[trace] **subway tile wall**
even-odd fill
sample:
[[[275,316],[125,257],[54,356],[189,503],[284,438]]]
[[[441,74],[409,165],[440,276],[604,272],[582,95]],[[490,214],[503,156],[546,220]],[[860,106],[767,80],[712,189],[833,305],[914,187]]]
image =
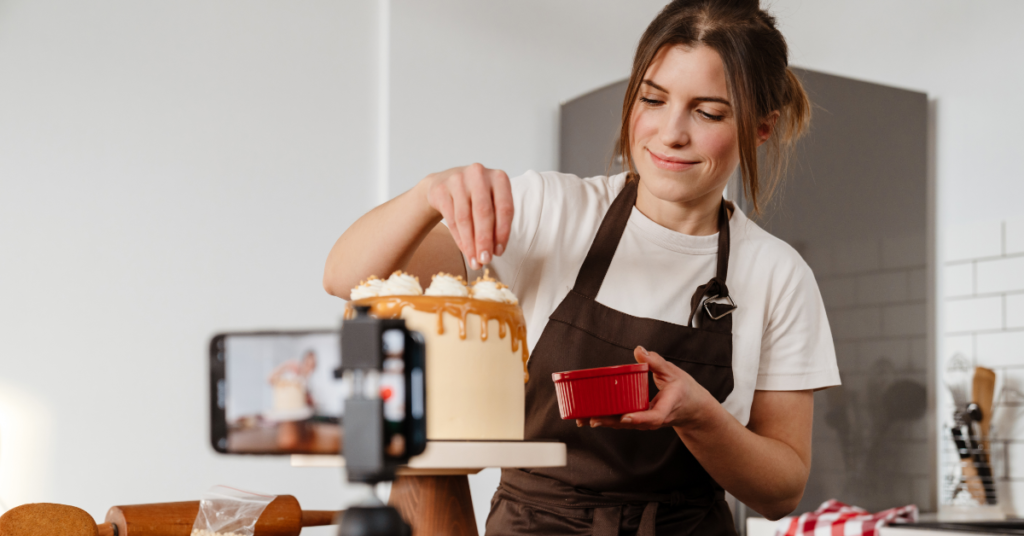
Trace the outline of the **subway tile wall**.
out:
[[[949,358],[958,353],[966,357],[975,365],[994,369],[997,375],[997,389],[991,434],[993,470],[1000,504],[1009,515],[1024,516],[1024,217],[1005,220],[975,223],[948,229],[945,235],[942,291],[944,303],[944,338],[938,366],[940,376]],[[948,502],[957,477],[958,463],[947,426],[954,407],[947,389],[942,389],[939,396],[940,422],[940,502]]]
[[[892,235],[876,240],[830,240],[794,244],[814,271],[825,305],[833,335],[843,386],[816,393],[812,471],[805,497],[797,511],[812,510],[825,498],[835,498],[875,511],[903,504],[930,504],[933,469],[931,458],[919,454],[932,448],[926,415],[928,353],[927,336],[928,299],[926,238],[921,234]]]

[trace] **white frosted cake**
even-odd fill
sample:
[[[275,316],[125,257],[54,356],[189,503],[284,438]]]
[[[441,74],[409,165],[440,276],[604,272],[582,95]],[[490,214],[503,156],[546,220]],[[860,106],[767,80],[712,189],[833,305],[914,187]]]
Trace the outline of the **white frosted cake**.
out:
[[[306,420],[314,414],[313,408],[308,405],[305,382],[297,378],[284,377],[275,379],[271,384],[272,407],[264,413],[264,417],[275,422]]]
[[[272,388],[272,407],[276,410],[296,410],[307,408],[305,386],[300,382],[294,380],[282,379],[274,382]]]
[[[409,329],[422,333],[426,342],[427,418],[427,438],[433,440],[522,440],[524,436],[524,386],[528,353],[524,318],[515,296],[502,284],[486,276],[467,286],[461,278],[442,273],[435,275],[425,294],[414,276],[397,271],[387,281],[371,277],[352,290],[349,315],[353,305],[369,305],[371,315],[383,318],[403,318]]]

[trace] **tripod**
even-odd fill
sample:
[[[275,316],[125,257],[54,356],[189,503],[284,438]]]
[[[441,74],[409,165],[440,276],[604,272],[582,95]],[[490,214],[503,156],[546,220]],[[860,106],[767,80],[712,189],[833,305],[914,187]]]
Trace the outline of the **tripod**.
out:
[[[412,530],[397,510],[376,500],[377,504],[373,504],[348,508],[341,520],[338,536],[411,536]]]
[[[373,485],[394,480],[398,466],[407,463],[411,457],[422,453],[426,446],[426,431],[424,390],[425,346],[421,334],[406,329],[404,320],[372,318],[367,307],[357,307],[355,317],[343,321],[341,344],[342,364],[334,374],[351,384],[350,396],[345,403],[344,425],[346,432],[342,448],[348,480]],[[338,536],[411,536],[412,530],[396,509],[374,500],[368,505],[349,508],[341,519]],[[388,396],[381,396],[386,389]]]

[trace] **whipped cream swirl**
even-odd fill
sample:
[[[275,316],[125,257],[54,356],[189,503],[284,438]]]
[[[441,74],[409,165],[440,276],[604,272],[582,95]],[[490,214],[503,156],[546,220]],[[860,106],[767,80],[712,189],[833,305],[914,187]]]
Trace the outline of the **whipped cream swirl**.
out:
[[[379,296],[418,296],[423,294],[423,290],[419,283],[418,278],[400,270],[393,273],[385,282],[378,295]]]
[[[350,300],[357,300],[379,296],[385,282],[375,276],[371,276],[368,280],[361,281],[359,285],[351,290],[350,295]]]
[[[504,298],[504,302],[509,304],[518,305],[518,299],[510,289],[506,286],[502,285],[500,291]]]
[[[445,272],[441,272],[432,276],[431,285],[427,288],[424,294],[427,296],[469,297],[470,292],[461,276],[454,276]]]
[[[508,288],[507,286],[489,276],[489,270],[485,270],[484,275],[476,280],[473,284],[471,291],[471,296],[475,299],[497,302],[502,303],[517,304],[518,301]]]
[[[499,287],[500,283],[493,281],[483,281],[479,280],[474,283],[472,290],[472,297],[475,299],[498,302],[504,303],[507,299]]]
[[[477,279],[470,287],[461,277],[442,272],[434,275],[431,284],[424,293],[417,277],[401,271],[396,271],[386,281],[372,276],[350,291],[350,300],[389,296],[418,296],[423,295],[437,297],[469,297],[480,300],[517,305],[518,300],[508,287],[490,276],[486,269],[484,275]]]

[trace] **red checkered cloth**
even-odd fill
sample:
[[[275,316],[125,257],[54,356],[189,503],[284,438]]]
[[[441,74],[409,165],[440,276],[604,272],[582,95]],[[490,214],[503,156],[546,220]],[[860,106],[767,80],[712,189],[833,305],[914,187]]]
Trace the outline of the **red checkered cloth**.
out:
[[[877,536],[880,528],[889,524],[915,523],[918,518],[918,509],[916,505],[909,505],[890,509],[873,514],[863,509],[845,504],[833,499],[825,502],[814,512],[802,514],[798,517],[785,517],[777,523],[776,536]]]

